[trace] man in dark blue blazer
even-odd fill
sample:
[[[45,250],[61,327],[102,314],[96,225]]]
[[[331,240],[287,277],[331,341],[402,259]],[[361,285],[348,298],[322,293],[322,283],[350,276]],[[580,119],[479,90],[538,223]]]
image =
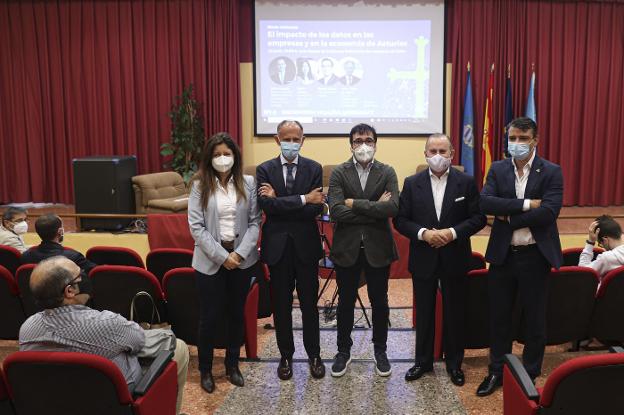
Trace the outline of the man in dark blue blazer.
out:
[[[321,379],[325,374],[325,368],[320,358],[319,331],[319,320],[317,304],[318,283],[318,263],[323,253],[316,217],[322,212],[324,200],[322,192],[322,168],[320,164],[299,155],[299,151],[304,142],[303,129],[299,122],[285,120],[278,125],[275,139],[282,152],[277,158],[266,161],[257,167],[256,178],[258,184],[259,204],[267,217],[262,227],[261,248],[261,260],[267,264],[270,270],[275,329],[281,357],[277,372],[280,379],[287,380],[292,377],[292,357],[295,351],[292,329],[292,313],[293,291],[296,287],[302,313],[304,346],[308,355],[311,376]]]
[[[453,383],[461,387],[466,382],[461,366],[464,353],[464,326],[466,277],[472,252],[470,237],[485,226],[486,218],[479,211],[479,193],[473,178],[451,167],[454,150],[448,137],[442,134],[434,134],[427,139],[424,152],[429,168],[405,179],[399,202],[399,212],[394,221],[396,229],[411,240],[408,267],[412,275],[416,308],[416,341],[415,364],[405,375],[407,381],[415,380],[433,369],[434,321],[436,294],[439,283],[442,288],[444,324],[443,333],[446,368]]]
[[[520,303],[526,328],[526,340],[523,352],[523,363],[530,377],[534,379],[540,375],[546,339],[545,315],[547,292],[547,280],[551,267],[558,268],[562,265],[562,254],[556,221],[562,205],[563,189],[563,179],[560,166],[543,159],[535,153],[539,141],[536,123],[529,118],[522,117],[513,120],[509,125],[509,152],[513,158],[495,162],[491,165],[481,195],[481,209],[483,213],[495,216],[486,253],[486,260],[490,262],[488,284],[490,311],[490,357],[489,374],[477,389],[477,396],[488,396],[502,383],[503,357],[512,350],[512,309],[517,296]]]

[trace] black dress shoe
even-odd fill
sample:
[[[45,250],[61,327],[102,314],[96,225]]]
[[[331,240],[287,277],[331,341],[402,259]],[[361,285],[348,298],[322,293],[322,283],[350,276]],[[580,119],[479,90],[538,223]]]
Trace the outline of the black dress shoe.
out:
[[[244,386],[244,379],[241,372],[240,371],[238,365],[234,365],[236,366],[227,367],[226,370],[226,375],[231,384],[241,387]]]
[[[447,370],[447,372],[453,384],[457,386],[463,386],[465,382],[465,376],[462,370],[460,369],[450,369],[452,370]]]
[[[407,381],[411,381],[416,380],[423,376],[425,373],[430,372],[434,369],[430,368],[427,368],[416,365],[412,367],[406,372],[405,376],[405,380]]]
[[[502,375],[489,374],[478,387],[476,394],[481,397],[487,396],[493,393],[496,389],[502,385]]]
[[[309,360],[310,374],[311,374],[313,378],[319,379],[324,377],[325,375],[326,369],[320,357],[316,357]]]
[[[215,390],[215,385],[213,377],[210,371],[205,373],[201,374],[201,378],[200,382],[201,386],[206,392],[211,393]]]
[[[292,360],[291,358],[281,357],[277,370],[277,374],[280,380],[288,380],[292,377],[293,373],[292,366]]]

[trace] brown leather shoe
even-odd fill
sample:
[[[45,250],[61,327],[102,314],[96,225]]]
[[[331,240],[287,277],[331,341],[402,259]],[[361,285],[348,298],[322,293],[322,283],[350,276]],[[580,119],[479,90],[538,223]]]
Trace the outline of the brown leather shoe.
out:
[[[324,365],[320,357],[314,357],[316,358],[309,359],[310,374],[311,374],[313,378],[319,379],[324,377],[325,375],[326,370]]]
[[[293,373],[292,366],[292,360],[291,358],[281,357],[277,370],[277,374],[280,380],[288,380],[292,377]]]

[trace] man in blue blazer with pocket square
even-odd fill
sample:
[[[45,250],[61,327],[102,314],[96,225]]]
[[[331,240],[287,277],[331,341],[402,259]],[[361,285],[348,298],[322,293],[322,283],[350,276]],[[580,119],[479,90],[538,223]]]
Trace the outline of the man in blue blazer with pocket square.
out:
[[[439,284],[442,290],[444,323],[443,333],[446,368],[452,382],[460,387],[466,382],[461,367],[464,353],[464,325],[466,276],[472,251],[470,237],[485,226],[486,218],[479,211],[479,193],[473,178],[451,167],[454,150],[448,137],[442,134],[433,134],[427,140],[424,151],[429,168],[405,179],[399,202],[399,212],[393,223],[399,232],[410,239],[410,251],[408,267],[412,275],[416,309],[416,341],[415,364],[405,375],[406,381],[412,381],[433,370],[434,320],[436,294]]]
[[[526,330],[523,364],[532,380],[540,375],[546,340],[546,306],[548,277],[551,267],[558,268],[562,265],[562,253],[556,221],[562,205],[563,191],[563,178],[560,166],[539,157],[536,150],[539,141],[536,124],[531,118],[522,117],[512,120],[508,129],[510,158],[495,162],[491,165],[481,195],[481,207],[482,213],[495,216],[485,258],[490,264],[488,279],[490,318],[490,358],[489,373],[477,390],[477,396],[487,396],[502,384],[503,361],[504,355],[512,352],[512,310],[517,296],[521,308]]]
[[[277,370],[278,378],[288,380],[293,376],[292,359],[295,349],[292,330],[292,313],[293,291],[296,287],[302,315],[304,346],[308,355],[311,376],[321,379],[325,374],[325,368],[320,357],[320,338],[317,298],[319,286],[318,277],[318,263],[323,253],[316,217],[322,212],[324,200],[322,192],[322,168],[319,163],[298,154],[304,141],[303,128],[298,121],[285,120],[278,125],[275,140],[281,151],[280,155],[259,165],[256,171],[260,206],[267,217],[262,227],[261,258],[270,268],[274,320],[277,342],[281,357]]]

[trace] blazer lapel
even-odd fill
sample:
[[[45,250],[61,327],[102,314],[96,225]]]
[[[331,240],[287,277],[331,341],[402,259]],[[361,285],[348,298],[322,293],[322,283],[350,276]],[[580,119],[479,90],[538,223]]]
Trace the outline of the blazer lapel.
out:
[[[504,172],[504,185],[503,189],[507,189],[510,193],[511,198],[516,198],[515,175],[515,167],[512,159],[508,159],[509,161]]]
[[[271,174],[271,183],[277,195],[281,196],[286,195],[286,191],[283,173],[283,167],[281,164],[281,162],[279,155],[274,161],[272,165]]]
[[[346,162],[345,175],[347,178],[347,183],[351,184],[351,185],[355,191],[356,198],[364,198],[363,193],[360,182],[358,173],[356,169],[352,159]],[[345,198],[349,198],[345,194]]]
[[[211,220],[212,220],[214,224],[215,234],[215,238],[220,241],[220,230],[218,213],[217,202],[216,194],[214,192],[210,197],[208,204],[213,207],[208,209],[208,212],[210,212],[212,216]],[[217,191],[219,190],[214,189]]]
[[[543,163],[541,159],[536,155],[533,161],[527,182],[524,195],[525,195],[525,199],[531,199],[533,194],[533,190],[540,179],[541,172],[543,167]]]
[[[457,190],[456,188],[459,182],[458,182],[456,173],[453,167],[450,168],[444,195],[440,218],[439,222],[442,223],[444,219],[450,211],[454,202],[454,199],[457,194]]]
[[[363,194],[364,194],[364,198],[369,199],[373,195],[378,183],[380,180],[382,175],[381,170],[378,163],[373,162],[367,180]],[[358,179],[359,182],[359,176]]]
[[[421,194],[423,195],[423,199],[428,213],[430,214],[430,218],[433,223],[438,223],[437,214],[436,216],[435,206],[431,184],[431,181],[428,168],[421,177],[417,185]]]
[[[306,176],[308,173],[308,164],[304,162],[300,155],[296,171],[295,180],[293,190],[294,194],[300,194],[307,193],[307,190],[305,191],[301,189],[302,183],[304,183]]]

